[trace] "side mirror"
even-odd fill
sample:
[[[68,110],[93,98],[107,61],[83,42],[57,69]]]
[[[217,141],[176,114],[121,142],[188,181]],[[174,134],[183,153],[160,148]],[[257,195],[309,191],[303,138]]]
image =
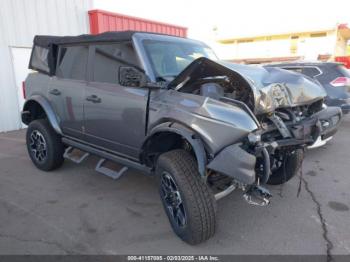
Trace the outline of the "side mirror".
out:
[[[157,89],[162,87],[162,85],[158,83],[151,83],[147,75],[139,69],[135,67],[127,66],[122,66],[120,67],[119,68],[119,84],[123,86],[132,87],[143,87],[148,88]]]
[[[120,66],[119,69],[119,84],[123,86],[134,87],[140,87],[146,84],[147,82],[147,76],[142,72],[138,69],[134,67],[124,66]]]

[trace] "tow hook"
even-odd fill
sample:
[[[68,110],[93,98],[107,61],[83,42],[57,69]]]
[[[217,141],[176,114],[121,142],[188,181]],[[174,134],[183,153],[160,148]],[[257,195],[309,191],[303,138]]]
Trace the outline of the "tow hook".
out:
[[[262,187],[258,185],[253,185],[244,193],[243,197],[247,202],[248,204],[261,206],[265,206],[269,204],[270,202],[270,200],[269,200],[272,196],[272,194],[267,189]]]

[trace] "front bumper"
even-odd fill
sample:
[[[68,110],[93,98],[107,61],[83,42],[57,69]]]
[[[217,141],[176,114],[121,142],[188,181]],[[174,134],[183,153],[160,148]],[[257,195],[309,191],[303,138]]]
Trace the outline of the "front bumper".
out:
[[[286,126],[292,135],[292,137],[266,142],[263,141],[253,146],[253,144],[248,152],[242,142],[228,146],[221,151],[207,166],[207,168],[235,179],[243,184],[250,185],[256,182],[256,166],[257,158],[263,157],[265,161],[265,166],[268,165],[265,171],[270,172],[270,160],[269,154],[273,154],[274,150],[285,147],[291,147],[298,148],[312,145],[320,135],[324,139],[325,139],[331,136],[337,131],[342,115],[341,109],[338,107],[328,107],[297,123],[287,123]],[[268,152],[268,155],[263,156],[262,152]]]
[[[312,145],[316,141],[319,136],[324,140],[332,136],[336,133],[342,118],[342,110],[338,107],[327,107],[309,117],[304,119],[297,123],[287,123],[286,126],[291,131],[292,137],[288,138],[284,138],[276,141],[279,147],[288,146],[293,146]]]
[[[325,139],[322,139],[322,138],[320,135],[315,142],[311,145],[306,148],[311,149],[318,148],[324,146],[327,142],[331,140],[333,137],[331,136]]]
[[[321,124],[321,129],[320,134],[322,139],[324,140],[332,136],[336,133],[341,121],[342,117],[342,112],[341,108],[337,107],[328,107],[313,115],[313,117],[318,118]]]

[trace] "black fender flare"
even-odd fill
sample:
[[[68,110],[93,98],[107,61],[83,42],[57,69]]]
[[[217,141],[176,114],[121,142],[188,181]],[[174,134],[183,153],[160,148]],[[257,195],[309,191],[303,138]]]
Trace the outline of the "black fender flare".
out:
[[[196,132],[185,126],[178,123],[172,122],[165,122],[154,127],[149,133],[143,143],[142,148],[144,148],[148,141],[148,140],[152,138],[155,134],[163,132],[171,132],[179,135],[183,137],[191,146],[195,154],[197,160],[198,166],[198,170],[201,176],[204,177],[206,176],[207,157],[203,142],[200,138],[196,133]]]
[[[28,105],[32,102],[35,102],[39,104],[43,109],[47,117],[49,122],[54,130],[59,134],[62,135],[62,131],[59,124],[59,118],[54,111],[50,103],[47,99],[40,95],[33,95],[26,101],[23,107],[23,111],[22,114],[27,111],[27,109]]]

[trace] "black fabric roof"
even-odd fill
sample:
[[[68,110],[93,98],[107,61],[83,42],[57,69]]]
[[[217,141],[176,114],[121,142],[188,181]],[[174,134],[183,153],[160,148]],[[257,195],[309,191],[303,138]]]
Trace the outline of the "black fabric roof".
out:
[[[34,36],[34,44],[43,47],[49,47],[50,45],[69,44],[84,43],[95,42],[99,42],[122,41],[130,41],[133,35],[134,34],[141,31],[122,31],[118,32],[107,32],[99,34],[94,35],[86,34],[75,36],[58,36],[38,35]]]

